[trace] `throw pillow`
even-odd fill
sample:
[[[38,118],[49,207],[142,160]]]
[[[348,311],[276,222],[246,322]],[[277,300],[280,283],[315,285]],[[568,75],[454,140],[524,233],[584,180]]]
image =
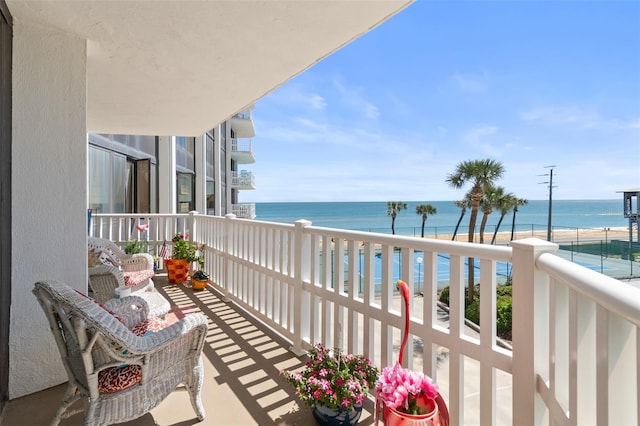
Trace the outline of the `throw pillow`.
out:
[[[93,248],[88,250],[88,267],[93,267],[97,266],[102,265],[102,263],[100,259],[100,254],[99,250],[98,253],[95,248]]]
[[[127,388],[139,382],[142,379],[141,366],[137,365],[124,365],[126,366],[108,368],[99,372],[98,377],[98,388],[100,393],[113,393]]]

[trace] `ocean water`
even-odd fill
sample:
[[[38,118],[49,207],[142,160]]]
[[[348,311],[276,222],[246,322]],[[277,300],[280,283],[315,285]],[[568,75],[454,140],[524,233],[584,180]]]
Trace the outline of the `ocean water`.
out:
[[[256,203],[256,220],[291,224],[300,219],[309,220],[316,226],[372,232],[391,233],[391,217],[386,214],[386,201],[374,202],[306,202],[284,203]],[[552,200],[552,226],[553,230],[570,229],[628,228],[629,221],[623,215],[623,199],[604,200]],[[422,216],[415,213],[416,205],[429,203],[438,211],[433,215],[429,215],[425,227],[425,234],[452,234],[462,211],[451,201],[421,202],[422,201],[407,202],[408,208],[398,213],[395,223],[396,234],[405,235],[420,235]],[[546,230],[548,217],[549,200],[531,200],[527,205],[519,207],[516,217],[516,231]],[[485,232],[493,233],[500,217],[500,211],[495,211],[489,216]],[[510,232],[513,213],[509,211],[500,225],[499,232]],[[457,233],[467,233],[470,211],[468,208]],[[476,232],[478,232],[483,212],[479,212],[476,224]]]

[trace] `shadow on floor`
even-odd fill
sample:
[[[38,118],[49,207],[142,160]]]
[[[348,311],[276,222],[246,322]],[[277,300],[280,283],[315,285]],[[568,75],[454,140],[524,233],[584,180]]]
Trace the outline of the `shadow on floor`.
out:
[[[203,353],[205,366],[205,378],[202,395],[207,417],[200,424],[196,419],[185,390],[179,387],[152,412],[125,424],[129,426],[172,426],[209,425],[223,426],[276,425],[315,425],[310,409],[298,403],[293,387],[280,376],[280,370],[297,370],[302,368],[305,360],[297,357],[289,349],[289,342],[248,315],[236,304],[224,301],[221,294],[210,285],[204,290],[196,291],[186,286],[168,284],[166,275],[158,274],[154,280],[157,288],[175,307],[170,315],[178,317],[193,312],[200,312],[209,318],[209,328]],[[66,383],[31,395],[9,401],[0,419],[0,426],[47,426],[53,417],[66,389]],[[374,424],[373,418],[374,404],[370,400],[365,403],[359,425],[369,426]],[[61,422],[60,426],[82,426],[83,416],[79,413]],[[82,410],[82,404],[78,403],[73,407]]]

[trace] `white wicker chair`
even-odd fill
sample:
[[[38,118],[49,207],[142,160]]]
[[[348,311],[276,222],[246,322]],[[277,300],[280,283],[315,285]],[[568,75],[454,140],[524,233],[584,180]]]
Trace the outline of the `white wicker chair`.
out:
[[[143,291],[151,291],[155,288],[151,277],[154,275],[153,268],[154,263],[152,256],[146,253],[142,253],[130,255],[123,252],[116,244],[109,240],[95,237],[88,237],[88,250],[93,249],[101,253],[105,253],[115,262],[119,265],[118,267],[104,264],[88,268],[89,286],[93,297],[97,300],[104,303],[114,297],[115,289],[121,286],[125,286],[126,275],[146,271],[149,278],[145,277],[138,283],[133,285],[129,285],[133,294],[138,295],[146,299],[148,295],[139,293]],[[152,312],[153,315],[158,314],[162,315],[166,314],[170,305],[166,302],[166,309],[162,312]],[[150,296],[153,300],[157,299],[157,295]]]
[[[107,239],[89,236],[88,239],[88,249],[95,249],[109,253],[112,257],[118,261],[123,271],[136,271],[145,269],[152,270],[154,265],[153,257],[147,253],[141,253],[128,255],[113,242]]]
[[[104,265],[93,267],[88,269],[88,274],[90,295],[99,302],[104,303],[114,298],[116,287],[125,286],[124,275],[122,271],[115,267]],[[150,285],[145,283],[131,287],[131,295],[141,297],[147,302],[149,309],[149,316],[158,316],[163,317],[170,311],[171,307],[170,302],[163,297],[155,288],[152,281]]]
[[[146,414],[168,396],[182,382],[190,394],[191,402],[199,420],[203,420],[205,415],[200,396],[204,372],[201,355],[207,331],[207,318],[200,314],[190,314],[171,326],[140,338],[127,329],[148,316],[144,300],[134,296],[109,301],[105,306],[123,318],[126,326],[107,310],[65,284],[54,281],[36,282],[33,292],[44,310],[59,349],[69,380],[66,394],[51,424],[56,426],[61,420],[77,413],[66,411],[78,400],[84,400],[84,426],[108,425],[132,420]],[[100,372],[124,364],[141,366],[141,381],[125,389],[111,393],[100,393],[98,382]]]

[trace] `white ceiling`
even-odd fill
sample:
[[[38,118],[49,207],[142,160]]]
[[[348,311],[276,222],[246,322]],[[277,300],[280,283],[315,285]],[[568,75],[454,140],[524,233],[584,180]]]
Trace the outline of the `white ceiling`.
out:
[[[120,0],[30,1],[6,0],[15,21],[32,20],[88,39],[88,95],[87,120],[88,132],[104,133],[197,136],[249,105],[289,79],[405,8],[414,0],[274,0],[124,1]]]

